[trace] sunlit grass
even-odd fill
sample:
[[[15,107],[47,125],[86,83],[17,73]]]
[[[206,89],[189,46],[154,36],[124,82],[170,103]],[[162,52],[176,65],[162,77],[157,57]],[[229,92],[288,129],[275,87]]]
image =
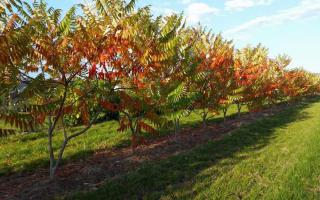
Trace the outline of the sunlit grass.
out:
[[[85,194],[76,195],[73,199],[161,199],[165,200],[174,199],[289,199],[320,199],[320,122],[319,118],[320,108],[320,102],[316,102],[309,105],[304,105],[286,110],[274,116],[260,120],[239,129],[220,141],[211,142],[186,153],[175,156],[165,160],[147,163],[139,169],[116,179],[108,181],[104,186],[96,191]]]
[[[47,167],[49,163],[47,147],[47,139],[46,130],[39,131],[41,132],[22,135],[16,135],[5,138],[0,138],[0,175],[17,172],[35,170],[41,167]],[[94,125],[87,133],[71,141],[67,147],[64,156],[64,162],[77,159],[84,158],[87,156],[100,149],[126,146],[130,145],[130,137],[129,133],[119,133],[117,130],[118,126],[118,122],[114,121],[107,122]],[[196,113],[191,113],[191,115],[181,119],[181,127],[196,127],[201,121],[201,117]],[[63,140],[62,132],[57,132],[54,138],[54,149],[58,149]],[[230,107],[229,116],[235,115],[236,111],[235,106]],[[171,128],[165,130],[161,130],[161,134],[166,134],[170,133],[174,130]],[[220,115],[212,119],[211,122],[223,121],[222,120]],[[73,128],[69,131],[74,131],[80,129],[81,127]],[[0,122],[0,126],[6,127],[3,122]]]

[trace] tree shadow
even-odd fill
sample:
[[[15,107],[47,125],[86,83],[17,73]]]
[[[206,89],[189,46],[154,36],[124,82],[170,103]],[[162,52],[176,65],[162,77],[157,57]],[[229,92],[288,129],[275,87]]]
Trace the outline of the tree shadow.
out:
[[[229,169],[234,165],[242,160],[246,159],[246,156],[239,156],[238,152],[252,151],[256,151],[268,145],[273,138],[277,137],[275,129],[284,128],[290,123],[299,120],[305,120],[309,118],[308,114],[302,110],[310,107],[313,102],[320,101],[317,98],[293,107],[290,107],[273,116],[264,118],[244,126],[225,137],[221,140],[209,142],[193,149],[187,152],[176,155],[163,160],[156,161],[144,162],[140,168],[136,170],[110,180],[105,183],[102,187],[97,190],[92,192],[75,195],[70,199],[158,199],[164,195],[169,191],[174,192],[183,184],[190,184],[190,191],[184,191],[184,193],[179,195],[179,199],[185,199],[193,195],[194,191],[199,192],[208,185],[202,185],[198,188],[193,188],[192,179],[196,176],[208,169],[213,167]],[[202,179],[207,178],[204,176],[199,178]],[[218,171],[216,175],[219,176]]]
[[[39,169],[46,168],[49,164],[49,160],[47,156],[46,158],[30,159],[30,162],[24,163],[22,167],[17,168],[9,164],[5,164],[2,166],[0,166],[0,177],[5,176],[10,174],[27,172],[30,173],[34,172]],[[21,135],[18,137],[13,137],[5,143],[13,142],[11,143],[26,143],[39,140],[46,140],[47,136],[45,128],[42,132],[38,132],[27,134]],[[61,163],[63,165],[80,159],[84,159],[90,156],[100,149],[89,149],[87,150],[82,150],[71,154],[65,155]],[[145,139],[155,140],[173,134],[173,129],[169,128],[163,128],[159,130],[159,135],[155,135],[145,134]],[[197,128],[201,127],[201,116],[196,116],[200,118],[197,120],[192,120],[181,124],[181,132],[189,128]],[[125,139],[122,139],[116,142],[110,149],[119,149],[129,147],[131,144],[131,139],[129,136]],[[218,124],[223,121],[223,117],[217,116],[209,120],[207,124]],[[229,119],[233,119],[238,116],[235,114],[231,114],[226,117]],[[69,130],[72,133],[79,129],[79,127],[74,127]],[[54,148],[56,149],[60,147],[60,143],[58,144],[54,144]],[[81,140],[81,138],[77,138],[71,142],[76,142]],[[60,129],[58,129],[57,134],[62,134]],[[108,134],[108,130],[106,130],[104,134]],[[246,115],[246,111],[241,114]],[[130,134],[126,133],[118,133],[121,134]],[[108,143],[108,141],[105,142]]]

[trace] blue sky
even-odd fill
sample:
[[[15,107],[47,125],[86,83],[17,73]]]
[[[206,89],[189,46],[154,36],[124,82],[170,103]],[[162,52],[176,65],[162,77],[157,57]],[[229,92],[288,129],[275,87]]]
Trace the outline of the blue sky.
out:
[[[249,44],[254,45],[261,43],[270,49],[270,53],[273,57],[278,54],[287,54],[294,60],[290,67],[298,67],[302,66],[309,71],[320,73],[320,0],[138,0],[138,7],[151,5],[154,15],[165,15],[174,12],[178,13],[184,12],[189,25],[195,25],[200,22],[215,33],[221,32],[226,38],[234,40],[236,47],[240,48]],[[51,6],[67,9],[74,3],[78,3],[82,0],[46,0]]]

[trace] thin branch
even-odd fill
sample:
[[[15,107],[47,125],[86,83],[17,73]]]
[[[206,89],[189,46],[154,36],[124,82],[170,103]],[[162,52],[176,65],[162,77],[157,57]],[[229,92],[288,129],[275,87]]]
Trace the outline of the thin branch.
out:
[[[65,117],[62,116],[62,121],[63,129],[64,139],[66,140],[68,138],[65,126],[64,119],[63,118]]]
[[[52,133],[55,128],[58,121],[62,114],[63,108],[64,105],[66,100],[67,94],[67,85],[65,85],[65,88],[62,100],[60,104],[59,110],[57,115],[55,119],[54,120],[53,124],[49,127],[49,134],[53,134]]]
[[[67,136],[67,141],[71,140],[71,139],[81,135],[87,131],[87,130],[91,128],[94,123],[95,123],[97,118],[98,118],[98,115],[96,115],[90,122],[87,126],[87,127],[80,131],[76,133],[71,135],[68,137]]]

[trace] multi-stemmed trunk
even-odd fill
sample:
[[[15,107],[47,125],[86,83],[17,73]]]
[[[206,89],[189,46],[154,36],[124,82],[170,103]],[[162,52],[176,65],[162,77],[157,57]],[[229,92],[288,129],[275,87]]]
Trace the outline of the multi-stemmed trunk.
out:
[[[59,159],[63,155],[60,156],[60,154],[64,154],[63,153],[66,145],[65,143],[62,153],[61,152],[61,148],[60,151],[59,156],[58,156],[58,160],[55,159],[53,145],[53,134],[56,128],[56,126],[59,120],[62,118],[63,114],[63,108],[65,105],[66,100],[67,96],[68,86],[67,83],[64,87],[64,91],[59,108],[52,123],[51,115],[48,119],[49,120],[48,137],[48,148],[50,160],[50,165],[49,169],[50,179],[53,179],[55,175],[55,173],[59,165],[60,161],[62,158]]]
[[[174,129],[175,137],[177,135],[180,129],[180,118],[176,117],[173,119]]]
[[[242,116],[241,115],[241,110],[242,106],[240,102],[237,102],[237,105],[238,117]]]
[[[51,118],[49,118],[49,122],[48,139],[48,146],[50,158],[50,166],[49,171],[50,179],[54,179],[56,172],[62,160],[65,149],[67,146],[70,140],[83,134],[89,130],[95,121],[96,119],[95,117],[85,128],[80,131],[68,136],[68,135],[64,126],[63,124],[63,128],[64,140],[63,142],[59,149],[59,152],[57,158],[55,158],[53,146],[53,132],[54,130],[52,124]]]
[[[139,135],[137,130],[135,129],[134,129],[131,134],[132,134],[131,136],[131,140],[132,144],[131,145],[132,152],[135,153],[136,148],[139,142]]]
[[[229,108],[225,107],[221,110],[223,111],[223,118],[224,124],[226,122],[227,118],[227,113],[228,109]]]
[[[207,127],[207,123],[208,111],[207,112],[205,108],[202,113],[202,127],[205,128]]]
[[[135,119],[128,113],[124,111],[123,112],[127,117],[129,121],[129,125],[131,133],[131,148],[133,153],[137,152],[135,151],[140,139],[140,130],[138,126],[138,121],[143,117],[141,116]]]
[[[96,120],[97,116],[92,119],[87,126],[82,130],[68,136],[67,132],[66,131],[63,119],[64,113],[63,109],[65,105],[67,94],[68,87],[66,84],[63,96],[58,110],[53,121],[51,116],[48,117],[49,124],[48,133],[48,148],[50,160],[50,166],[49,171],[50,179],[54,179],[57,170],[62,160],[63,155],[66,147],[69,141],[74,138],[83,134],[89,129],[90,129],[93,124]],[[53,138],[56,127],[59,120],[62,121],[64,140],[60,148],[59,147],[59,152],[57,158],[55,158],[53,146]]]

